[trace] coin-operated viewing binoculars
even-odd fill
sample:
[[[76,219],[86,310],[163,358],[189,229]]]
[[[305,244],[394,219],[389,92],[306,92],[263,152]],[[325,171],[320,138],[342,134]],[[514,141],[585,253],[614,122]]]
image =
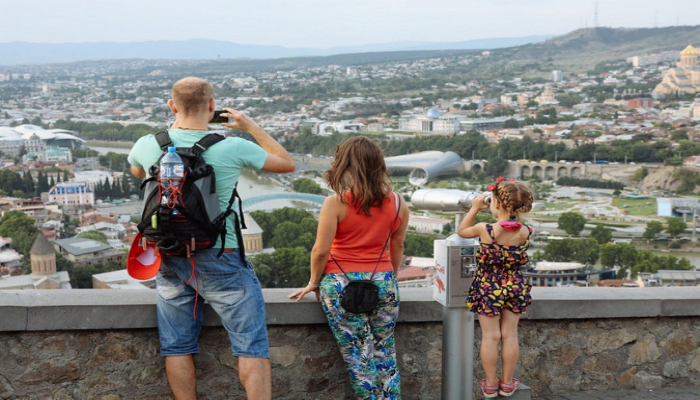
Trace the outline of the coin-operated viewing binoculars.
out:
[[[434,255],[435,265],[433,291],[433,298],[445,307],[464,307],[470,286],[476,270],[476,250],[479,245],[478,240],[471,238],[463,238],[455,233],[447,238],[434,241]],[[455,227],[459,225],[461,218],[471,207],[473,199],[482,193],[448,189],[421,189],[414,192],[411,198],[412,205],[418,209],[443,212],[456,214]],[[484,203],[490,204],[491,193],[487,193]]]
[[[451,189],[421,189],[414,192],[411,198],[412,205],[418,209],[430,211],[440,211],[446,213],[467,213],[471,207],[473,199],[483,193],[472,191],[466,191]],[[485,205],[490,205],[491,197],[491,193],[487,192],[484,201]]]
[[[464,399],[472,400],[473,378],[474,316],[466,307],[466,302],[476,269],[476,252],[479,245],[477,238],[463,238],[455,233],[445,239],[434,240],[434,262],[433,299],[444,306],[443,323],[442,400]],[[411,198],[412,205],[421,210],[455,214],[455,229],[459,224],[463,216],[471,207],[473,199],[482,193],[448,189],[421,189],[414,192]],[[483,203],[490,204],[492,194],[488,193]]]

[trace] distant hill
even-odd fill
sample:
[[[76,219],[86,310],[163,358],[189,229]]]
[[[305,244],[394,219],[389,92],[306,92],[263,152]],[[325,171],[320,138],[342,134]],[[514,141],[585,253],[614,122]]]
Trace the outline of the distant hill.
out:
[[[523,45],[494,51],[493,54],[499,59],[510,59],[520,63],[548,61],[566,67],[570,70],[585,70],[602,61],[618,60],[637,55],[646,55],[671,50],[680,51],[689,44],[700,45],[700,25],[657,28],[594,28],[580,29],[565,35],[556,37],[537,43]]]
[[[486,49],[492,50],[490,57],[477,60],[469,66],[470,75],[476,79],[511,76],[515,73],[523,77],[545,77],[554,69],[561,69],[569,73],[588,71],[600,62],[618,60],[637,55],[646,55],[670,50],[679,52],[689,44],[700,45],[700,25],[657,28],[594,28],[580,29],[559,37],[543,36],[487,39],[446,43],[418,42],[400,42],[359,46],[350,46],[321,49],[247,45],[213,40],[159,41],[132,43],[68,43],[62,44],[0,43],[0,66],[27,64],[66,63],[82,60],[159,60],[166,63],[169,70],[191,70],[192,63],[197,63],[198,68],[214,71],[226,66],[233,71],[252,71],[314,67],[332,64],[343,65],[356,65],[474,53]]]
[[[0,43],[0,65],[6,66],[24,64],[64,63],[89,60],[146,59],[197,59],[202,60],[250,58],[261,59],[320,56],[355,53],[440,50],[493,49],[514,46],[541,41],[552,37],[553,35],[526,36],[525,37],[484,39],[456,42],[400,42],[355,46],[345,46],[326,49],[308,48],[290,48],[279,46],[263,46],[211,40],[155,41],[131,43],[104,42],[98,43],[61,43],[55,44],[18,42]]]

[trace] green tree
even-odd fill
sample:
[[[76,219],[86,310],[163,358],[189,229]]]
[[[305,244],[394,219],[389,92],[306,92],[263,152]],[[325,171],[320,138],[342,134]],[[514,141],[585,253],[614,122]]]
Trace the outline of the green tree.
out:
[[[99,231],[96,231],[92,230],[94,231],[89,231],[83,232],[78,235],[78,237],[86,239],[90,239],[98,241],[105,244],[108,244],[107,238],[105,234]]]
[[[251,217],[255,219],[256,223],[260,226],[263,231],[263,243],[266,247],[271,246],[271,241],[274,236],[275,228],[279,225],[285,222],[291,222],[296,224],[300,224],[304,221],[305,226],[312,231],[314,236],[316,231],[315,227],[317,223],[313,215],[309,212],[305,210],[291,207],[285,207],[275,210],[269,213],[264,211],[257,210],[250,213]],[[311,221],[313,221],[313,228],[310,227]]]
[[[407,233],[404,243],[404,254],[408,256],[425,257],[433,257],[434,242],[435,238],[431,236],[409,233]]]
[[[648,242],[655,238],[657,234],[663,231],[663,226],[661,222],[657,221],[650,221],[646,223],[646,228],[642,236]]]
[[[15,172],[8,169],[0,169],[0,188],[5,194],[10,195],[16,190],[20,190],[24,192],[24,184],[19,174]]]
[[[5,212],[0,222],[0,237],[12,238],[12,247],[22,254],[27,262],[29,261],[29,251],[40,231],[35,226],[35,221],[20,211],[14,210]]]
[[[640,272],[656,273],[659,269],[676,270],[693,270],[695,268],[686,257],[679,258],[672,255],[658,255],[650,251],[639,251],[637,259],[631,271],[631,275],[634,279]]]
[[[311,250],[315,241],[315,230],[309,230],[307,225],[303,225],[299,223],[290,221],[284,221],[275,227],[273,231],[273,236],[270,242],[271,246],[275,248],[302,247]]]
[[[302,247],[289,247],[276,250],[273,254],[278,265],[282,267],[280,280],[280,287],[303,287],[309,282],[310,274],[310,251]]]
[[[612,229],[605,226],[599,225],[592,229],[589,237],[594,239],[600,244],[608,243],[612,241],[613,236],[612,233]]]
[[[68,272],[71,278],[71,285],[73,288],[84,289],[88,289],[92,288],[92,275],[98,274],[102,272],[97,265],[83,265],[78,267],[74,267],[72,271]]]
[[[617,277],[620,279],[625,279],[627,274],[627,270],[637,263],[638,256],[638,252],[633,244],[616,244],[608,243],[600,246],[600,260],[601,266],[606,269],[618,269]]]
[[[507,160],[501,157],[490,157],[487,161],[484,167],[484,171],[488,176],[495,177],[504,176],[507,170],[509,165]]]
[[[595,265],[599,257],[600,250],[598,242],[592,238],[587,238],[585,239],[572,239],[574,243],[572,247],[573,249],[571,256],[571,260],[590,266]]]
[[[278,249],[272,254],[263,253],[256,255],[251,258],[251,262],[255,265],[256,274],[263,287],[268,288],[293,287],[302,287],[308,282],[310,275],[310,269],[309,265],[310,253],[305,249],[301,247],[287,248]]]
[[[689,136],[688,135],[687,130],[682,129],[678,129],[671,132],[671,140],[676,141],[685,140],[689,140]]]
[[[637,250],[632,243],[615,244],[609,243],[600,246],[600,265],[607,269],[622,268],[628,268],[635,264],[637,260]]]
[[[46,192],[52,187],[49,183],[47,176],[41,171],[38,173],[37,180],[37,191],[40,193]]]
[[[504,121],[502,127],[507,129],[510,128],[519,128],[519,124],[517,120],[513,118],[511,118],[509,119]]]
[[[682,218],[667,218],[667,225],[666,232],[670,235],[675,238],[685,231],[687,227],[685,223]]]
[[[323,192],[322,188],[314,181],[310,179],[306,178],[300,178],[292,181],[291,185],[293,190],[300,193],[320,194],[324,193]]]
[[[23,177],[23,182],[24,192],[26,196],[27,197],[31,197],[36,195],[36,188],[34,182],[34,181],[30,172],[26,172]]]
[[[544,249],[542,256],[544,260],[558,262],[569,262],[573,261],[589,265],[594,265],[598,259],[600,250],[598,244],[595,239],[589,238],[585,239],[568,239],[554,240],[547,245]]]
[[[558,229],[565,231],[569,235],[577,236],[584,229],[586,220],[582,214],[577,212],[566,212],[561,214],[558,220]]]

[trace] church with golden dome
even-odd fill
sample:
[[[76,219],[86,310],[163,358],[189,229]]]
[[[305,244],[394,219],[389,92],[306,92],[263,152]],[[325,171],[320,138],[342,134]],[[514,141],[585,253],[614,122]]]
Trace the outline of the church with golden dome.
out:
[[[680,60],[675,68],[670,68],[666,73],[661,83],[658,84],[652,92],[652,96],[656,98],[676,94],[689,94],[700,93],[700,67],[698,64],[698,52],[692,45],[688,45],[680,54]]]

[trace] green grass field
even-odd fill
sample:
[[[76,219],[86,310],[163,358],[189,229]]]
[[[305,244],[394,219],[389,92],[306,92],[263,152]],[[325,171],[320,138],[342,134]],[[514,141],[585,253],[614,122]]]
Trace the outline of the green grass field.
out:
[[[652,198],[644,199],[621,199],[614,199],[613,204],[615,206],[619,209],[623,211],[628,211],[630,215],[647,216],[656,215],[657,210],[656,199]]]

